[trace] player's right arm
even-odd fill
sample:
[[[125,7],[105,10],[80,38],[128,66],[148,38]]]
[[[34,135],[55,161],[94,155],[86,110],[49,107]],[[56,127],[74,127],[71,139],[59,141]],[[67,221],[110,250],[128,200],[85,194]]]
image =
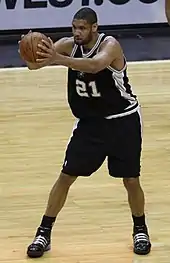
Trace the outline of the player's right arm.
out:
[[[65,37],[60,39],[54,43],[55,49],[56,52],[62,55],[69,56],[71,55],[72,50],[74,43],[73,39],[72,37],[66,38],[68,37]],[[47,66],[42,63],[31,63],[26,61],[26,63],[27,67],[31,70],[34,70],[39,69],[45,66]]]
[[[167,20],[170,26],[170,0],[165,0],[165,13]]]

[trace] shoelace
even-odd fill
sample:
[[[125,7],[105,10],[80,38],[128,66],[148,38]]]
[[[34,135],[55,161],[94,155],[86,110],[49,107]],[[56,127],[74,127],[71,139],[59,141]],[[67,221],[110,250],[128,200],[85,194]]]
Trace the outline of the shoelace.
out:
[[[141,241],[148,242],[149,242],[149,238],[147,234],[143,233],[138,233],[134,235],[134,243],[141,242]]]
[[[47,239],[43,236],[40,235],[36,237],[33,243],[37,245],[43,245],[41,246],[46,247],[48,243]]]

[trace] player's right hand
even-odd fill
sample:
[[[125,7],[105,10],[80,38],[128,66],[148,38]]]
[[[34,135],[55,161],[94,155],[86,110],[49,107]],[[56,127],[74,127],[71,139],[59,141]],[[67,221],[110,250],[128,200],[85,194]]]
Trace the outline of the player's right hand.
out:
[[[18,41],[18,44],[20,44],[20,42],[22,39],[22,37],[23,39],[25,35],[23,33],[21,36],[21,40]],[[28,34],[32,32],[32,30],[29,30]]]
[[[33,70],[41,68],[39,67],[41,66],[36,63],[31,63],[27,61],[25,61],[26,65],[27,65],[28,69]],[[19,45],[22,39],[25,35],[23,34],[22,33],[21,38],[18,42],[18,46]],[[20,51],[18,47],[18,52],[20,55]],[[31,33],[32,32],[30,29],[28,33]]]
[[[22,38],[18,41],[18,45],[19,45],[21,41],[24,37],[26,35],[22,34],[21,37]],[[30,29],[28,33],[31,33],[32,31]],[[20,55],[20,51],[18,47],[18,52]]]

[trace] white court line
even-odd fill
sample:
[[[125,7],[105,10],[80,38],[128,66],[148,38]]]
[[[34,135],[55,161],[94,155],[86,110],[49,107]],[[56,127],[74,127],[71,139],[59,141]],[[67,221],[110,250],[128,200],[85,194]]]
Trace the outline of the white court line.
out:
[[[166,63],[170,63],[170,59],[168,60],[169,59],[165,60],[158,60],[144,61],[135,61],[127,62],[127,64],[130,64],[128,65],[132,64],[131,65],[135,64],[133,65],[147,64],[155,64]]]
[[[22,71],[27,70],[29,69],[25,66],[26,67],[13,67],[9,68],[11,67],[7,68],[0,68],[0,71]],[[68,68],[64,66],[59,66],[55,65],[57,66],[48,66],[41,69],[43,69],[47,68],[49,69],[52,68],[50,69],[55,68]],[[33,70],[31,71],[36,71],[34,70]]]
[[[150,61],[135,61],[127,62],[128,65],[134,65],[149,64],[155,64],[168,63],[166,64],[170,63],[170,60],[152,60]],[[0,71],[17,71],[28,70],[28,68],[26,67],[13,67],[11,68],[0,68]],[[64,66],[59,66],[55,65],[57,66],[52,66],[44,67],[45,68],[49,68],[47,69],[54,68],[68,68]]]

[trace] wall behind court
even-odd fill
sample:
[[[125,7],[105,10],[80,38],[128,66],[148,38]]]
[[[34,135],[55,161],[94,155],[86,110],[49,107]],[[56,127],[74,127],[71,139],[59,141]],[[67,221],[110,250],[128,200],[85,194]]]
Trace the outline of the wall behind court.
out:
[[[82,7],[87,6],[91,7],[97,12],[99,19],[100,31],[113,35],[119,40],[125,52],[128,61],[141,60],[165,59],[170,58],[170,51],[169,47],[170,43],[170,27],[168,26],[165,14],[164,0],[0,0],[0,67],[24,66],[24,63],[18,55],[18,40],[20,40],[21,34],[26,34],[30,28],[34,31],[39,31],[51,36],[54,41],[61,37],[71,35],[71,24],[72,18],[76,11]]]
[[[164,9],[164,0],[0,0],[0,30],[16,30],[40,28],[53,28],[58,29],[64,27],[70,27],[73,15],[80,8],[84,6],[88,6],[94,9],[98,13],[99,19],[99,24],[105,26],[110,25],[133,25],[137,24],[160,23],[165,23],[166,21]]]

